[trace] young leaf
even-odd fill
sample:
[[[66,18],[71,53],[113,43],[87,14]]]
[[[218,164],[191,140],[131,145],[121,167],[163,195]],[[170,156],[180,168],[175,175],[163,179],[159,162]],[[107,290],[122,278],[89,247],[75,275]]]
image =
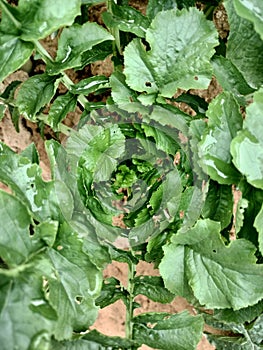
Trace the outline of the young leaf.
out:
[[[234,4],[237,14],[242,17],[248,20],[253,22],[256,32],[260,35],[262,40],[263,40],[263,4],[261,0],[251,0],[248,2],[244,0],[234,0]]]
[[[102,91],[108,88],[109,88],[109,80],[106,76],[102,75],[97,75],[99,76],[93,76],[82,80],[76,84],[70,87],[70,92],[74,94],[80,94],[89,95],[90,93]]]
[[[58,43],[58,47],[56,59],[55,63],[50,62],[47,66],[47,70],[49,74],[58,74],[66,69],[79,67],[83,65],[83,57],[85,53],[90,51],[93,47],[100,43],[114,39],[112,35],[103,28],[97,24],[92,22],[88,22],[82,25],[75,24],[68,28],[64,28],[59,39]]]
[[[231,153],[233,157],[233,162],[240,172],[246,176],[248,182],[254,186],[263,189],[263,146],[262,135],[263,129],[262,122],[263,94],[263,89],[261,89],[254,94],[254,101],[247,109],[247,115],[244,121],[243,128],[232,141],[231,146]]]
[[[214,52],[214,48],[217,44],[217,36],[216,31],[212,24],[205,19],[204,15],[193,7],[189,11],[185,10],[172,10],[158,13],[146,33],[146,40],[150,44],[151,50],[147,51],[139,39],[133,40],[126,48],[124,52],[126,82],[133,89],[140,92],[155,93],[159,92],[161,96],[168,97],[172,97],[179,88],[185,89],[196,88],[206,88],[210,82],[212,70],[209,61]],[[206,41],[206,45],[202,44]]]
[[[242,126],[242,117],[237,103],[233,96],[229,93],[225,92],[217,96],[210,104],[207,113],[208,119],[208,128],[199,145],[199,150],[200,164],[205,172],[214,180],[219,182],[221,184],[229,184],[238,183],[240,176],[239,172],[235,168],[232,163],[232,157],[230,151],[230,145],[232,140],[236,135]]]
[[[105,279],[104,279],[102,288],[99,296],[96,300],[96,305],[100,307],[101,308],[103,308],[107,306],[116,302],[116,301],[121,299],[127,306],[127,301],[128,295],[121,285],[120,281],[113,277]]]
[[[77,97],[69,92],[68,92],[64,95],[62,95],[56,98],[56,99],[51,106],[48,116],[48,120],[52,129],[56,130],[60,122],[66,117],[68,113],[74,111],[76,107],[77,101]]]
[[[0,81],[2,81],[9,75],[21,67],[29,58],[33,52],[34,46],[32,43],[23,41],[16,36],[7,33],[5,34],[1,32],[0,41]]]
[[[0,230],[0,258],[10,267],[21,264],[26,261],[33,249],[32,241],[30,237],[29,228],[31,221],[30,216],[25,206],[15,197],[5,192],[0,191],[0,219],[1,223]]]
[[[160,12],[169,10],[173,9],[177,9],[177,1],[175,0],[168,0],[170,1],[164,0],[149,0],[148,3],[146,13],[148,18],[152,19]]]
[[[28,119],[33,120],[36,115],[40,110],[43,107],[50,102],[51,98],[54,96],[58,83],[58,77],[54,76],[50,77],[45,73],[33,76],[28,79],[22,84],[17,96],[16,103],[21,114]]]
[[[145,314],[144,320],[144,324],[139,323],[141,319],[138,317],[137,321],[135,317],[134,334],[134,338],[136,342],[145,344],[156,349],[171,350],[171,349],[182,350],[192,350],[196,349],[197,344],[201,338],[204,323],[202,317],[199,316],[193,317],[187,311],[181,313],[169,316],[171,317],[166,316],[161,320],[153,321],[150,313],[147,321],[147,314]],[[148,323],[155,323],[154,327],[149,327]]]
[[[129,88],[125,81],[125,75],[120,72],[115,71],[111,76],[110,79],[110,84],[112,89],[111,92],[112,97],[115,103],[120,106],[120,109],[124,103],[125,104],[132,102],[136,102],[137,100],[137,96],[135,92]]]
[[[201,304],[209,308],[232,308],[236,310],[252,305],[262,299],[263,293],[263,266],[256,264],[255,248],[249,241],[242,239],[232,241],[227,247],[223,242],[220,235],[220,224],[207,219],[205,220],[199,220],[194,227],[183,233],[179,233],[172,238],[172,243],[164,248],[164,257],[160,265],[160,271],[166,287],[173,293],[181,295],[182,289],[182,281],[186,281],[192,289],[195,296]]]
[[[21,39],[26,41],[37,40],[44,38],[58,29],[65,26],[71,26],[76,16],[80,14],[81,0],[73,0],[65,2],[64,0],[58,0],[54,1],[50,0],[20,0],[19,3],[18,10],[20,13],[20,18],[23,19],[21,24],[22,32]]]
[[[259,88],[263,83],[263,61],[261,57],[263,49],[263,42],[260,37],[255,31],[251,22],[238,16],[235,10],[234,3],[235,2],[227,0],[224,4],[226,8],[230,27],[230,34],[228,38],[226,57],[234,64],[244,77],[248,84],[255,89]]]
[[[165,288],[164,285],[162,278],[158,276],[137,276],[139,277],[135,277],[133,281],[134,285],[134,294],[135,296],[140,294],[144,295],[155,302],[166,303],[170,303],[174,299],[174,295]]]

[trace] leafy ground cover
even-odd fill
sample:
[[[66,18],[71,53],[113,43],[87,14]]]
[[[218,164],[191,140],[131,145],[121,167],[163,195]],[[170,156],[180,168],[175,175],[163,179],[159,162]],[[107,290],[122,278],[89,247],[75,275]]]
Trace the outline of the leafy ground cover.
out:
[[[262,315],[263,281],[262,255],[263,251],[263,152],[262,141],[263,73],[263,9],[261,0],[245,1],[148,1],[145,11],[141,12],[126,1],[107,1],[99,22],[91,21],[92,8],[101,1],[80,0],[60,1],[43,0],[11,2],[1,0],[0,47],[0,77],[5,87],[0,96],[1,119],[9,111],[15,129],[29,121],[45,137],[44,129],[52,130],[45,146],[50,166],[51,179],[43,179],[37,147],[34,143],[17,153],[4,143],[0,144],[0,180],[6,187],[0,193],[0,215],[2,224],[0,231],[0,339],[3,349],[75,349],[139,349],[143,344],[156,349],[195,349],[204,332],[217,349],[263,349]],[[100,310],[120,300],[126,308],[125,337],[104,335],[93,327]],[[184,297],[192,306],[193,312],[156,312],[138,313],[140,294],[158,303],[170,304],[176,296]],[[113,261],[126,264],[128,271],[126,284],[112,276],[103,277],[103,270]],[[36,62],[41,63],[42,71],[31,70],[26,79],[8,82],[9,76],[26,64],[36,66]],[[109,75],[92,74],[91,64],[111,59],[113,68]],[[152,263],[160,275],[148,276],[135,273],[141,261]],[[225,9],[229,26],[224,34],[214,23],[219,8]],[[209,101],[202,96],[212,80],[221,85],[221,92]],[[80,117],[73,127],[69,127],[68,116],[77,111]],[[237,189],[240,195],[238,202],[234,203],[234,194]],[[126,241],[126,248],[120,248],[119,240]],[[53,51],[45,46],[52,41]]]

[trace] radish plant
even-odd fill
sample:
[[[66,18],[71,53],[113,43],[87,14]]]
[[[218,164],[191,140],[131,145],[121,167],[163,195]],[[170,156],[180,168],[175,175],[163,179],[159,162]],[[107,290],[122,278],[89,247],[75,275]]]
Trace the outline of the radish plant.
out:
[[[143,344],[158,349],[195,349],[203,334],[205,322],[221,332],[206,332],[208,339],[219,349],[263,349],[263,258],[263,146],[262,142],[263,78],[263,6],[261,0],[207,1],[180,0],[164,1],[149,0],[144,14],[129,5],[128,1],[107,0],[102,17],[103,25],[89,21],[89,9],[102,1],[82,0],[20,0],[16,2],[0,0],[1,12],[0,35],[0,78],[6,85],[0,96],[0,117],[9,109],[15,128],[19,129],[19,118],[25,118],[40,125],[48,125],[58,134],[66,134],[66,141],[61,143],[55,138],[44,142],[50,163],[51,181],[43,181],[37,148],[33,143],[18,154],[2,142],[0,146],[0,180],[10,191],[0,191],[0,342],[3,350],[18,349],[23,350],[138,349]],[[90,328],[97,318],[99,309],[105,307],[121,299],[126,308],[126,337],[108,336]],[[152,312],[135,315],[134,310],[140,306],[134,298],[141,294],[156,302],[169,303],[177,296],[185,297],[195,308],[195,316],[186,311],[175,314]],[[111,56],[113,71],[110,76],[94,75],[73,82],[68,75],[69,70],[81,71],[90,64]],[[46,72],[32,75],[26,80],[8,83],[4,80],[30,60],[41,60]],[[103,279],[103,269],[113,261],[126,263],[129,271],[125,287],[114,277]],[[230,27],[227,37],[220,37],[212,20],[214,14],[223,3]],[[160,276],[142,276],[135,274],[139,260],[151,263],[160,271]],[[209,87],[213,76],[223,90],[209,102],[203,98],[201,92]],[[78,106],[81,111],[80,122],[73,128],[66,127],[65,120],[69,112],[74,112]],[[57,42],[55,58],[43,47],[46,37]],[[121,238],[127,242],[127,249],[120,249],[117,242]],[[236,190],[241,196],[234,204]],[[187,108],[180,108],[182,101]]]

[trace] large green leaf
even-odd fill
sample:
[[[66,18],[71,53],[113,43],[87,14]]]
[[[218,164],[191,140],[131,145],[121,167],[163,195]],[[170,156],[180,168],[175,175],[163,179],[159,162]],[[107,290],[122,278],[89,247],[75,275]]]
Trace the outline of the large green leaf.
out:
[[[263,189],[263,144],[262,135],[263,131],[262,120],[263,96],[263,89],[261,89],[254,94],[254,101],[247,109],[247,114],[243,124],[243,128],[232,141],[231,146],[231,153],[233,157],[233,162],[243,175],[245,175],[249,183],[258,188]]]
[[[135,92],[128,87],[125,81],[125,76],[121,72],[115,71],[110,77],[110,82],[112,90],[111,89],[111,94],[113,99],[116,104],[120,105],[120,107],[124,104],[125,104],[137,101],[137,97]]]
[[[199,162],[203,169],[213,180],[217,181],[221,184],[227,184],[238,183],[240,176],[239,172],[235,168],[232,163],[232,157],[230,151],[230,145],[232,140],[236,135],[242,126],[242,117],[239,110],[239,106],[231,93],[223,92],[210,103],[207,113],[208,118],[208,128],[199,145],[199,154],[200,160]]]
[[[58,314],[58,319],[55,326],[54,333],[57,339],[69,339],[73,330],[78,331],[86,330],[88,326],[92,325],[97,316],[98,309],[95,304],[95,300],[98,296],[101,288],[102,278],[102,274],[95,265],[91,263],[88,257],[83,251],[83,242],[73,233],[68,225],[64,224],[61,228],[56,242],[57,250],[51,249],[47,250],[47,255],[50,260],[51,267],[50,272],[45,276],[48,282],[48,299],[50,304]]]
[[[226,56],[237,68],[242,74],[251,87],[257,89],[263,84],[263,61],[262,59],[263,43],[258,33],[255,31],[251,22],[243,18],[239,17],[235,10],[234,3],[238,1],[228,1],[224,4],[226,8],[228,16],[228,20],[230,25],[230,34],[228,38]],[[251,2],[247,2],[248,6],[251,6]],[[254,0],[252,3],[254,5]]]
[[[84,58],[84,54],[89,52],[93,47],[100,43],[114,39],[112,35],[107,31],[96,23],[88,22],[82,25],[75,24],[68,28],[64,28],[59,39],[56,60],[54,63],[49,62],[47,69],[48,73],[53,74],[58,74],[66,69],[78,67],[82,66]]]
[[[7,34],[0,32],[0,81],[3,81],[7,76],[21,67],[29,58],[34,48],[33,44],[23,41],[17,37],[7,33]]]
[[[5,192],[0,191],[0,219],[1,223],[0,232],[0,256],[3,261],[10,267],[21,264],[26,261],[29,255],[32,251],[32,241],[30,237],[29,228],[31,221],[30,216],[26,208],[18,199],[11,195]]]
[[[43,282],[41,272],[39,269],[39,262],[36,260],[31,268],[20,274],[17,278],[4,282],[5,278],[1,275],[0,292],[0,324],[1,330],[0,334],[1,350],[17,349],[21,350],[36,349],[44,349],[48,348],[39,346],[48,346],[55,322],[56,314],[48,304],[44,297],[43,289]],[[33,344],[38,344],[38,347],[34,347]]]
[[[0,143],[0,180],[9,186],[15,194],[31,211],[34,217],[39,221],[44,221],[48,219],[52,219],[60,221],[64,219],[63,215],[68,219],[70,219],[72,214],[73,199],[69,190],[62,181],[55,181],[47,182],[43,181],[41,174],[41,168],[36,164],[32,164],[27,157],[23,157],[15,153],[5,145]]]
[[[210,82],[212,71],[209,61],[214,52],[214,48],[217,44],[217,33],[211,22],[207,21],[202,13],[192,7],[189,11],[185,10],[172,10],[158,13],[146,33],[146,39],[151,48],[148,52],[139,39],[133,40],[126,48],[124,52],[126,82],[133,89],[140,92],[145,92],[150,94],[159,92],[163,97],[172,97],[179,88],[185,89],[196,88],[206,88]],[[202,45],[205,41],[206,45]]]
[[[263,2],[260,0],[234,0],[234,4],[236,11],[238,15],[247,19],[253,22],[255,29],[260,36],[263,41]]]
[[[58,83],[57,81],[58,77],[54,76],[50,77],[46,73],[37,75],[31,77],[24,82],[19,90],[16,102],[20,113],[25,117],[29,119],[33,120],[35,116],[40,110],[43,107],[50,102],[51,98],[54,96]]]
[[[220,224],[207,219],[205,220],[199,220],[194,227],[183,233],[179,233],[172,238],[171,243],[164,248],[164,257],[160,265],[160,271],[166,287],[172,292],[176,294],[182,295],[184,285],[189,284],[195,296],[201,304],[209,308],[231,308],[237,310],[254,304],[262,298],[263,294],[263,266],[256,264],[255,248],[249,241],[242,239],[232,241],[227,247],[223,242],[220,235]]]
[[[235,65],[230,60],[226,58],[221,56],[217,56],[212,60],[213,70],[214,68],[214,73],[218,81],[225,91],[228,91],[232,93],[240,104],[245,105],[245,100],[244,95],[251,94],[254,90],[247,83],[243,75],[239,71]]]
[[[147,17],[153,19],[156,15],[158,12],[165,11],[178,8],[181,9],[185,7],[187,8],[191,6],[195,6],[195,0],[149,0],[148,2],[146,14],[147,14]]]
[[[134,319],[135,323],[134,328],[134,337],[135,341],[145,344],[156,349],[171,350],[171,349],[178,350],[192,350],[196,349],[197,344],[201,339],[203,327],[203,319],[199,316],[193,317],[186,311],[181,313],[169,316],[165,315],[157,321],[154,314],[146,314],[140,315]],[[151,327],[150,323],[155,325]]]
[[[19,3],[18,9],[20,13],[20,18],[22,18],[21,26],[22,30],[21,39],[29,41],[44,38],[61,27],[68,26],[72,24],[76,16],[80,14],[80,10],[81,0],[73,0],[65,2],[64,0],[59,0],[55,1],[49,0],[20,0]]]
[[[262,207],[260,211],[256,217],[255,222],[254,220],[254,225],[257,230],[259,234],[258,240],[259,242],[259,248],[262,255],[263,255],[263,204]]]

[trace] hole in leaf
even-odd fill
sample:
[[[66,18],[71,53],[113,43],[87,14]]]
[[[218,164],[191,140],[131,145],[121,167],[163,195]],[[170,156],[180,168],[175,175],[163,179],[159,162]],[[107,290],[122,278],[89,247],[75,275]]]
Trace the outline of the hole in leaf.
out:
[[[34,230],[34,226],[31,224],[30,223],[29,230],[29,235],[32,236],[35,234]]]
[[[195,75],[194,80],[198,80],[198,77],[196,76]]]
[[[75,298],[75,302],[80,305],[83,301],[84,297],[83,299],[83,296],[76,296]]]
[[[217,252],[216,249],[213,249],[213,253],[216,253]]]
[[[152,86],[151,82],[145,82],[145,86],[150,87]]]

